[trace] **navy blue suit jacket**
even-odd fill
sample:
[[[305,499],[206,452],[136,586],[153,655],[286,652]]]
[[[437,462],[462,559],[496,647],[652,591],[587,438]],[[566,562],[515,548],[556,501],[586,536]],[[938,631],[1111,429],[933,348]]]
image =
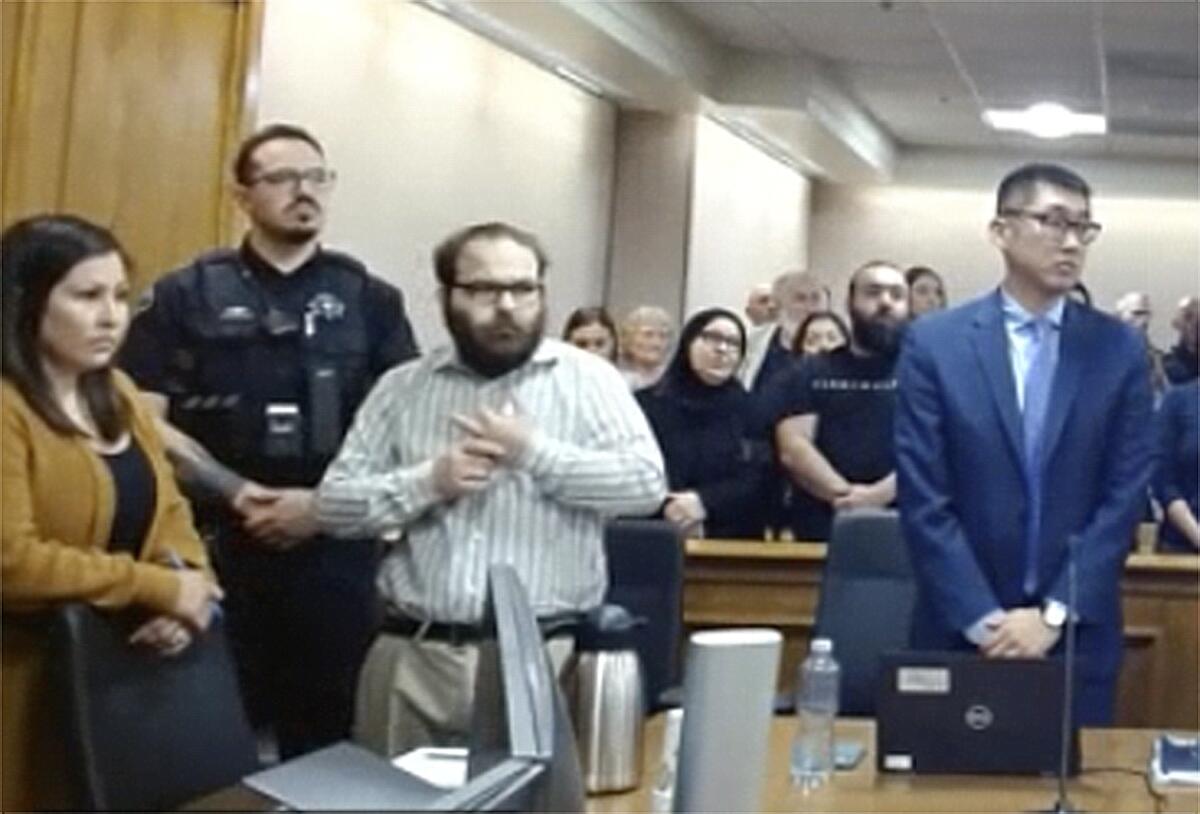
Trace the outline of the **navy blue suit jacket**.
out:
[[[1152,399],[1143,340],[1116,319],[1068,300],[1061,328],[1059,357],[1047,413],[1041,525],[1036,590],[1031,597],[1024,592],[1026,496],[1022,421],[1016,395],[999,290],[955,309],[924,317],[910,327],[898,365],[898,396],[895,429],[899,511],[920,588],[913,629],[913,646],[932,649],[967,648],[963,631],[991,610],[1039,604],[1049,597],[1067,603],[1067,539],[1075,537],[1079,668],[1083,681],[1112,681],[1121,659],[1121,574],[1144,501],[1152,460]]]

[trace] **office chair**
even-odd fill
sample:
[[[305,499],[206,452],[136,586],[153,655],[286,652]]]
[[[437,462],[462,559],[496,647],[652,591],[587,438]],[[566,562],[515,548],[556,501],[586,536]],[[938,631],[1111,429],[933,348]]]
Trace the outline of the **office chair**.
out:
[[[218,620],[177,657],[165,657],[127,643],[128,636],[145,617],[124,613],[105,613],[83,604],[70,604],[54,612],[51,639],[57,685],[55,695],[71,756],[70,768],[82,809],[128,811],[173,809],[193,798],[234,783],[258,768],[255,737],[245,716],[224,633]]]
[[[635,647],[642,662],[647,713],[651,714],[672,705],[672,689],[677,687],[679,679],[679,643],[682,633],[682,596],[684,541],[676,525],[664,520],[618,519],[608,522],[604,535],[609,577],[609,587],[604,602],[623,606],[635,616],[646,618],[646,622],[635,630],[633,636]]]
[[[827,637],[834,641],[834,656],[841,668],[840,714],[874,716],[879,656],[886,651],[907,649],[910,623],[916,595],[916,587],[897,513],[891,510],[864,509],[839,513],[835,516],[828,546],[816,618],[814,637]]]

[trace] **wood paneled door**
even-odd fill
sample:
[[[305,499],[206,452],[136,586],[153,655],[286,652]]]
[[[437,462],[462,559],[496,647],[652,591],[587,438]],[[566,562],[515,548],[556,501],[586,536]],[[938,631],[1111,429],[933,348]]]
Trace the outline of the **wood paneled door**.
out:
[[[230,157],[252,120],[262,10],[260,2],[221,0],[158,0],[154,2],[1,2],[3,36],[3,161],[2,218],[4,225],[36,212],[71,211],[113,228],[134,259],[135,288],[144,285],[201,250],[231,240],[236,226],[228,182]]]

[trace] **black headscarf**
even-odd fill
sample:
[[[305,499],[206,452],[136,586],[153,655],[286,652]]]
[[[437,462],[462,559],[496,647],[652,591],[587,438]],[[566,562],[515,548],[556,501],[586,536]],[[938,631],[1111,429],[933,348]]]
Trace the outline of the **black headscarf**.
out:
[[[725,318],[732,322],[737,328],[741,342],[741,350],[738,355],[738,364],[745,357],[747,336],[741,321],[733,312],[723,308],[713,307],[697,312],[683,326],[674,356],[654,389],[660,395],[680,400],[685,405],[696,410],[725,409],[738,410],[745,402],[746,392],[735,373],[721,385],[710,385],[702,381],[693,370],[689,355],[689,348],[699,335],[716,319]]]

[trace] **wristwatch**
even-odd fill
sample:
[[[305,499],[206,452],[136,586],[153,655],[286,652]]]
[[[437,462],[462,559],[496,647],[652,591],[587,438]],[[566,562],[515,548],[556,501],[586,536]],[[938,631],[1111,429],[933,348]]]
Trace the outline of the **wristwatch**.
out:
[[[1052,599],[1046,601],[1042,610],[1042,620],[1047,626],[1056,630],[1061,630],[1067,619],[1067,609],[1065,605],[1058,601]]]

